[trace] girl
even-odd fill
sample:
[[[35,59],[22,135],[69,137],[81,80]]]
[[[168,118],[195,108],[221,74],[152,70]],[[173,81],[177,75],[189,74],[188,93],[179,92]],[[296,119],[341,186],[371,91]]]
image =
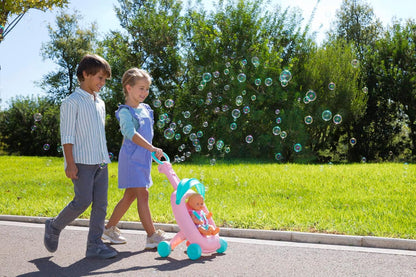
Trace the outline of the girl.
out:
[[[144,228],[147,233],[146,249],[156,248],[159,242],[165,239],[165,233],[161,230],[155,230],[152,220],[148,201],[149,193],[148,189],[152,184],[150,173],[152,161],[151,153],[154,152],[159,160],[163,154],[163,150],[152,145],[153,131],[153,112],[149,105],[143,103],[149,94],[149,88],[151,84],[151,77],[146,71],[136,68],[131,68],[124,73],[122,79],[122,84],[125,97],[125,105],[120,105],[116,112],[116,116],[120,124],[120,128],[124,138],[119,156],[118,173],[118,187],[125,190],[123,198],[119,201],[114,210],[104,231],[103,238],[108,240],[115,244],[126,243],[126,239],[120,235],[120,231],[116,226],[131,205],[133,201],[137,199],[137,206],[140,219]]]

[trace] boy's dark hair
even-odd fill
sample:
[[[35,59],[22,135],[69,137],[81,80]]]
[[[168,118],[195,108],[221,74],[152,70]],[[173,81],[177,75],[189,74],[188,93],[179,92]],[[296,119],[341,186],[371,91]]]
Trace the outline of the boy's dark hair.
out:
[[[84,81],[83,72],[84,71],[89,75],[94,75],[101,70],[102,70],[107,74],[107,78],[111,78],[111,68],[108,62],[103,58],[97,55],[93,54],[86,54],[81,60],[78,66],[77,71],[77,77],[79,81]]]

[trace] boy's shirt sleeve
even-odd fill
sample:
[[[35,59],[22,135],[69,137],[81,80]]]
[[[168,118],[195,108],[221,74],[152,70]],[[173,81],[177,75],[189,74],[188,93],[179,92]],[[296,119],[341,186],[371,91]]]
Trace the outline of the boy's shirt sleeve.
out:
[[[75,127],[78,112],[77,109],[78,108],[76,104],[68,99],[64,101],[63,101],[60,108],[60,123],[61,143],[62,145],[67,144],[75,144],[75,136],[76,132]]]
[[[136,132],[136,129],[134,125],[134,121],[138,122],[135,119],[133,122],[133,117],[130,112],[128,108],[124,108],[119,111],[120,123],[120,129],[123,136],[128,139],[131,140]]]

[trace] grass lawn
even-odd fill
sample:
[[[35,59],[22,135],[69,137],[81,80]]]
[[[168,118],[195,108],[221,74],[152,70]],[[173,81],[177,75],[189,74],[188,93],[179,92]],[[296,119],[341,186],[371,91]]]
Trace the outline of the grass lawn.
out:
[[[196,178],[206,186],[206,205],[212,211],[216,225],[228,227],[315,232],[356,235],[364,235],[416,239],[416,193],[416,165],[395,163],[332,165],[303,165],[295,164],[218,162],[213,166],[207,164],[201,165],[186,163],[172,165],[179,178]],[[65,177],[63,169],[63,158],[6,156],[0,156],[0,214],[53,217],[73,198],[73,187],[71,181]],[[154,184],[150,189],[150,205],[154,221],[161,223],[175,223],[170,204],[170,195],[173,190],[165,175],[159,173],[155,162],[152,172]],[[108,218],[124,191],[117,188],[117,162],[109,165],[109,195]],[[131,221],[139,221],[135,202],[122,220]],[[80,217],[89,218],[89,209]]]

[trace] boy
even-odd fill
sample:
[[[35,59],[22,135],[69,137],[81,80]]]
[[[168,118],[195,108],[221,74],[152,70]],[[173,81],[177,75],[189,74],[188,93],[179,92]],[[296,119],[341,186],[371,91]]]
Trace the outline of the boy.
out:
[[[111,77],[111,69],[107,61],[97,55],[85,55],[80,62],[77,69],[77,76],[80,86],[62,102],[60,110],[60,122],[61,142],[63,146],[66,176],[71,179],[74,185],[74,198],[59,214],[56,218],[46,220],[45,227],[44,244],[48,251],[52,252],[56,251],[61,230],[83,213],[92,203],[90,222],[87,245],[86,257],[111,258],[116,256],[117,252],[104,244],[101,239],[104,227],[107,205],[108,175],[108,169],[106,164],[110,163],[105,136],[105,104],[97,94],[105,84],[106,80]]]

